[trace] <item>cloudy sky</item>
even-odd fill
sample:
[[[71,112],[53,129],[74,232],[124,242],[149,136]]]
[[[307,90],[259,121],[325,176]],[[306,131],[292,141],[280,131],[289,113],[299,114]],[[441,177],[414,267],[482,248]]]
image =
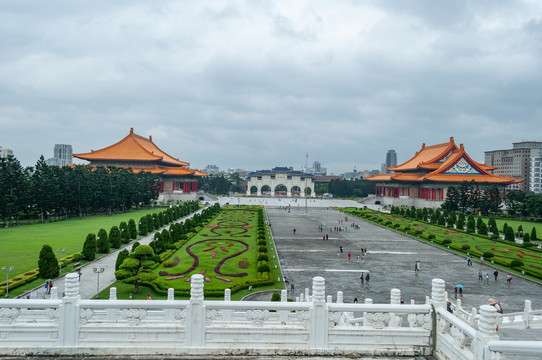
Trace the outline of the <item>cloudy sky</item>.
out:
[[[332,173],[379,168],[388,149],[396,149],[400,163],[411,157],[423,143],[442,143],[454,136],[457,144],[463,143],[474,160],[483,161],[483,151],[511,147],[511,142],[542,139],[542,2],[538,0],[510,1],[479,0],[475,1],[404,1],[174,1],[14,1],[0,0],[0,146],[12,149],[23,165],[34,165],[39,156],[52,157],[55,142],[71,144],[75,153],[102,148],[122,139],[132,126],[138,135],[152,135],[155,143],[168,153],[200,169],[209,164],[252,170],[283,166],[302,167],[308,152],[310,164],[317,159]]]

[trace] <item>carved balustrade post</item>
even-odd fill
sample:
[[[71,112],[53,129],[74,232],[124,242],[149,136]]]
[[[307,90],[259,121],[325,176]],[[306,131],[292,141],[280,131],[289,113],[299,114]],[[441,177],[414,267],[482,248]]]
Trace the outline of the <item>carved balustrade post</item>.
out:
[[[325,279],[322,277],[314,277],[313,280],[312,305],[310,312],[309,343],[310,349],[328,349],[328,316],[329,316],[326,302],[325,301]]]
[[[288,315],[289,311],[287,310],[279,310],[279,320],[282,324],[286,324],[288,320]],[[287,290],[282,290],[281,293],[281,304],[285,304],[287,301]]]
[[[367,316],[367,314],[369,313],[365,312],[363,314],[363,326],[370,326],[369,323]],[[365,300],[365,304],[373,304],[373,300],[370,298],[366,298]]]
[[[533,318],[532,310],[531,305],[531,301],[529,300],[525,300],[525,304],[523,318],[525,324],[525,328],[528,329],[530,328],[530,323]]]
[[[337,294],[337,303],[343,303],[344,301],[343,297],[343,293],[342,291],[338,291]]]
[[[401,303],[401,293],[400,289],[395,288],[390,290],[390,304],[394,304],[396,305]],[[402,319],[401,315],[395,315],[394,313],[390,313],[390,319],[389,326],[392,327],[400,327],[402,323]]]
[[[186,334],[186,346],[189,348],[204,348],[205,321],[206,317],[204,302],[204,291],[203,287],[204,283],[204,277],[200,274],[194,274],[191,278],[191,293],[190,302],[187,308]]]
[[[446,306],[446,304],[445,281],[441,279],[436,278],[432,280],[432,282],[431,303],[436,307],[434,308],[444,307]]]
[[[75,273],[70,273],[65,276],[65,295],[62,299],[62,302],[60,306],[58,337],[58,345],[68,347],[73,347],[77,346],[79,337],[79,302],[80,298],[79,291],[79,276]]]
[[[108,320],[113,321],[117,320],[116,319],[117,313],[117,309],[113,308],[109,308],[108,310],[107,308]],[[117,290],[115,287],[111,287],[113,288],[110,288],[110,293],[109,300],[117,300]]]
[[[167,307],[169,308],[164,309],[164,314],[166,321],[171,322],[175,320],[175,308],[171,308]],[[173,302],[174,300],[174,288],[168,288],[167,299],[168,302]]]
[[[223,313],[223,318],[224,322],[228,323],[232,322],[231,321],[232,310],[228,309],[224,309],[222,313]],[[231,289],[227,288],[224,292],[224,302],[231,302]]]
[[[479,315],[478,330],[476,333],[476,345],[474,351],[475,359],[479,360],[486,359],[490,359],[490,352],[487,348],[487,342],[500,339],[496,333],[497,327],[497,311],[495,307],[488,305],[483,305],[479,307]]]

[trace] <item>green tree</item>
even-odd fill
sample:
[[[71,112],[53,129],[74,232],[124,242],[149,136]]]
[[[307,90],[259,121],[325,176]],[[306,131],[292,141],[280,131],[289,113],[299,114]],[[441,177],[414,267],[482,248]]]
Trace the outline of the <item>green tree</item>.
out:
[[[467,223],[467,228],[466,232],[469,233],[474,233],[475,231],[475,222],[473,218],[469,217]]]
[[[39,255],[38,265],[39,269],[39,274],[40,278],[54,278],[58,277],[59,273],[59,264],[54,253],[52,248],[48,245],[43,245]]]
[[[102,228],[102,229],[99,230],[97,238],[97,252],[100,253],[104,253],[104,254],[109,252],[109,243],[108,236],[106,230]]]
[[[130,240],[131,238],[132,240],[137,238],[137,230],[135,222],[133,219],[130,219],[128,223],[129,232],[130,236]]]
[[[522,225],[519,225],[518,229],[517,230],[517,237],[523,237],[523,229]]]
[[[505,236],[505,240],[512,242],[516,241],[515,240],[515,237],[513,228],[510,226],[509,225],[506,229]]]
[[[478,234],[482,235],[486,235],[487,237],[488,233],[488,229],[487,226],[483,221],[479,229],[478,230]]]
[[[531,241],[530,238],[529,232],[528,234],[527,232],[523,235],[523,239],[524,243],[527,243]]]
[[[92,261],[95,259],[97,248],[96,235],[93,233],[89,233],[87,236],[83,246],[82,255],[84,256],[85,260]]]
[[[128,259],[129,253],[130,252],[126,249],[123,250],[118,253],[118,254],[115,266],[115,270],[119,270],[120,266],[127,257]]]
[[[530,237],[532,241],[534,241],[538,240],[537,235],[536,229],[533,225],[533,227],[531,231]]]
[[[111,248],[118,249],[121,245],[121,234],[119,229],[117,226],[113,226],[110,230],[109,235],[109,245]]]
[[[139,234],[142,236],[146,236],[148,232],[147,218],[146,216],[142,216],[139,222]]]
[[[129,228],[127,223],[123,221],[123,222],[120,223],[119,227],[121,238],[123,244],[126,244],[130,242],[130,235]]]

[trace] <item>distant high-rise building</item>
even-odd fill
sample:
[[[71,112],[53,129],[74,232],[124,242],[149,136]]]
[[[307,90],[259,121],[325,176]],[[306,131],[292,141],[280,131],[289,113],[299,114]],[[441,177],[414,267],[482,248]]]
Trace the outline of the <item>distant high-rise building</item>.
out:
[[[209,174],[218,174],[220,171],[218,166],[216,165],[207,165],[204,171]]]
[[[531,165],[531,149],[542,149],[542,142],[530,141],[515,142],[512,149],[487,151],[485,153],[485,164],[491,166],[496,166],[499,168],[492,171],[494,174],[508,176],[524,180],[522,183],[514,183],[507,186],[507,189],[526,191],[530,189],[530,177],[531,173],[530,169]]]
[[[529,190],[539,194],[542,193],[542,148],[531,149],[530,158],[530,167],[529,186]]]
[[[321,173],[321,163],[318,161],[314,161],[313,164],[313,171],[316,173]]]
[[[389,172],[386,169],[386,165],[387,164],[383,163],[382,162],[381,167],[380,173],[382,174],[386,174]]]
[[[10,156],[8,155],[13,155],[13,151],[11,149],[3,148],[0,145],[0,158]]]
[[[393,167],[397,165],[397,155],[394,149],[389,149],[386,155],[386,168],[391,167]],[[389,173],[388,169],[387,171],[386,169],[386,173]]]
[[[55,144],[54,151],[54,157],[47,159],[47,165],[53,165],[62,167],[63,166],[72,164],[72,146],[65,144]]]

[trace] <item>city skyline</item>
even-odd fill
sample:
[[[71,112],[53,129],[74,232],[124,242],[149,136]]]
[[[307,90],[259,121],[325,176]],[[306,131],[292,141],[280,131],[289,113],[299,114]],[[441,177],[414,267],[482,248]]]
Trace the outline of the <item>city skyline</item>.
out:
[[[53,3],[35,1],[9,2],[3,5],[1,35],[8,40],[0,44],[0,147],[11,149],[24,166],[34,166],[40,155],[49,158],[53,144],[72,144],[74,154],[102,148],[123,136],[132,127],[141,136],[151,136],[168,154],[190,161],[193,168],[203,168],[208,164],[252,170],[282,166],[304,167],[308,152],[310,163],[317,160],[331,173],[380,168],[388,149],[396,150],[399,164],[413,156],[420,143],[441,144],[453,136],[476,161],[484,162],[484,151],[506,149],[515,141],[541,141],[542,87],[542,9],[535,0],[509,3],[479,2],[435,2],[422,0],[410,5],[400,1],[318,2],[209,2],[194,4],[172,1],[153,3],[141,1]]]

